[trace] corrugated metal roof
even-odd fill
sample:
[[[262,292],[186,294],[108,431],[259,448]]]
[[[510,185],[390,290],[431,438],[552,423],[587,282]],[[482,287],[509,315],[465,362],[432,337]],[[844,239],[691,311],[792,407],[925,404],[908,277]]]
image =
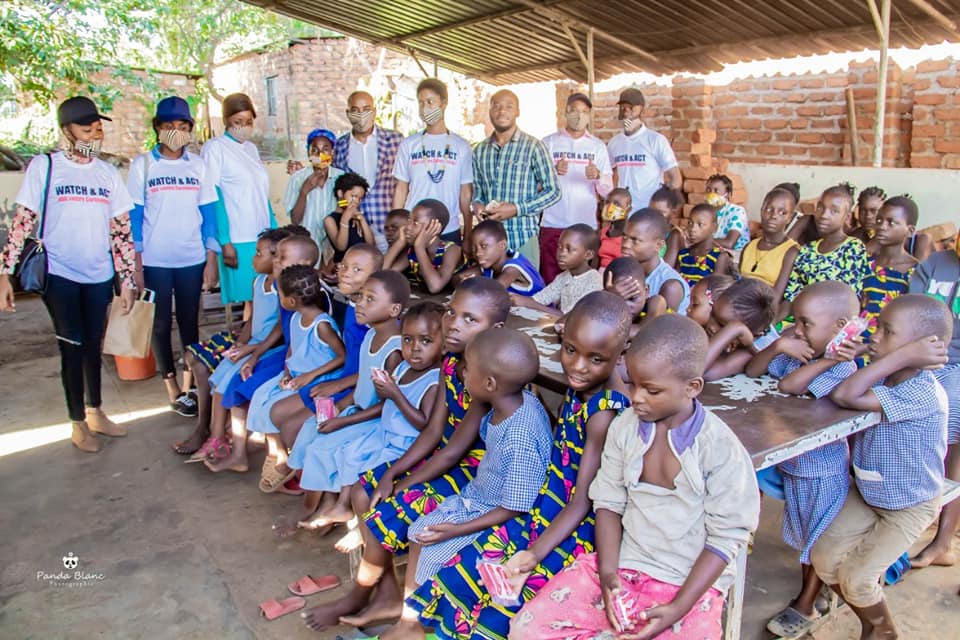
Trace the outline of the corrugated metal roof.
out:
[[[496,84],[565,79],[586,80],[586,71],[568,33],[586,50],[586,31],[593,27],[596,79],[621,73],[643,71],[655,73],[689,72],[702,73],[719,70],[724,63],[876,48],[879,40],[866,2],[851,0],[620,0],[612,3],[593,0],[277,0],[244,0],[253,4],[393,49],[415,53],[418,57]],[[890,47],[909,46],[960,40],[960,0],[895,0],[891,20]],[[920,6],[933,6],[945,19],[937,20]]]

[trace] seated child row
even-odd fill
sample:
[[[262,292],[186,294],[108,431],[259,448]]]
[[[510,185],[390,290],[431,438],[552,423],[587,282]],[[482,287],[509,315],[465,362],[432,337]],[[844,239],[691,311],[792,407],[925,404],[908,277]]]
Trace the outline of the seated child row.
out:
[[[832,397],[848,406],[883,411],[885,422],[858,436],[852,457],[856,468],[897,481],[857,487],[866,505],[856,516],[925,507],[911,522],[935,517],[946,443],[946,415],[940,386],[924,368],[941,364],[951,321],[942,303],[917,295],[887,306],[868,355],[877,361],[855,374],[856,343],[845,342],[832,362],[823,357],[828,342],[860,310],[854,292],[841,283],[810,284],[792,302],[797,325],[780,336],[771,329],[776,307],[772,288],[757,279],[704,278],[689,296],[687,315],[667,314],[664,296],[646,296],[651,276],[635,253],[612,261],[605,272],[607,292],[590,292],[570,308],[562,327],[561,361],[570,386],[554,431],[538,399],[524,389],[540,369],[536,348],[523,334],[501,329],[512,302],[503,286],[490,277],[464,277],[446,307],[427,301],[409,307],[410,283],[396,270],[382,270],[384,256],[365,242],[348,248],[338,271],[338,289],[354,303],[336,310],[313,268],[319,256],[316,244],[296,227],[265,232],[257,246],[254,309],[249,328],[223,356],[209,379],[214,394],[211,435],[193,456],[214,471],[247,469],[247,430],[265,433],[269,449],[259,486],[264,492],[283,491],[297,472],[307,497],[294,526],[278,528],[286,536],[300,527],[323,530],[361,515],[365,554],[355,586],[344,598],[305,613],[311,627],[403,617],[391,637],[417,637],[425,623],[444,637],[505,637],[519,608],[493,604],[477,581],[476,557],[505,559],[527,605],[515,624],[518,637],[548,637],[557,603],[570,618],[563,638],[624,625],[612,612],[624,606],[631,626],[646,622],[651,631],[681,627],[718,638],[722,593],[731,582],[730,563],[755,527],[759,501],[749,456],[725,425],[696,401],[706,374],[721,377],[737,371],[781,375],[783,391],[824,395],[831,390],[812,381],[823,373],[839,382]],[[825,556],[821,568],[814,543],[852,499],[833,490],[811,494],[809,474],[784,468],[787,509],[784,534],[806,561],[812,546],[815,573],[837,585],[840,559]],[[902,553],[923,528],[883,550],[882,557],[859,558],[860,580],[839,585],[852,606],[877,614],[877,594],[863,587],[891,552]],[[889,469],[884,447],[913,433],[921,462],[909,469]],[[632,215],[624,250],[645,244],[644,230],[662,228],[663,216]],[[828,447],[810,454],[814,466],[821,456],[835,473],[816,473],[816,482],[847,477],[848,463]],[[390,556],[411,551],[406,588],[401,590]],[[587,229],[572,229],[567,241],[592,246]],[[607,609],[574,610],[592,599],[594,593]],[[903,318],[919,315],[929,320],[903,327]],[[830,495],[828,508],[808,497]],[[433,231],[419,246],[436,243]],[[890,496],[923,485],[908,496]],[[544,587],[551,596],[533,599]]]

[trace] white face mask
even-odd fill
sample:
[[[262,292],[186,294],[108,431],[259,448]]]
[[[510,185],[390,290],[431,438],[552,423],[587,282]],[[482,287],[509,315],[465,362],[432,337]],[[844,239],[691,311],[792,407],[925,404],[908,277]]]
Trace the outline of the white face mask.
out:
[[[168,130],[160,130],[158,137],[158,141],[175,153],[187,145],[191,142],[191,134],[177,129],[172,129]]]
[[[253,130],[253,126],[236,126],[228,129],[228,133],[239,142],[244,142],[250,139]]]
[[[352,126],[354,132],[361,133],[368,130],[373,119],[374,113],[371,111],[366,111],[362,112],[348,112],[347,117]]]
[[[427,126],[432,125],[441,120],[443,116],[443,110],[439,107],[421,107],[419,113],[422,120]]]
[[[567,128],[573,131],[582,131],[586,129],[589,123],[589,115],[576,111],[575,111],[565,113],[566,125]]]
[[[102,140],[98,139],[94,139],[93,141],[87,142],[76,140],[72,144],[74,151],[79,155],[86,157],[97,157],[101,150],[102,144]]]

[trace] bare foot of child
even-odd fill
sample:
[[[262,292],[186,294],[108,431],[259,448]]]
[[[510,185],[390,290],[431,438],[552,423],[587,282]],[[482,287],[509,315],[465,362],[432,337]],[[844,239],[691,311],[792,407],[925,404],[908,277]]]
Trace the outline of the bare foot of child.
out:
[[[309,526],[304,525],[304,528],[318,529],[326,527],[332,527],[337,524],[343,524],[348,522],[355,517],[351,508],[342,509],[337,506],[335,506],[318,513],[310,520]]]
[[[424,640],[426,636],[423,626],[418,621],[407,621],[401,620],[387,631],[379,635],[380,640]]]
[[[381,580],[368,606],[354,615],[341,615],[340,623],[359,628],[398,621],[402,613],[403,599],[398,586],[395,582],[388,580]],[[403,639],[408,636],[396,636]]]
[[[326,536],[337,524],[329,522],[322,510],[305,517],[297,522],[297,527],[314,533],[320,536]]]
[[[319,605],[305,611],[301,615],[306,625],[316,631],[321,631],[331,626],[338,626],[340,617],[358,611],[367,603],[370,592],[370,588],[354,586],[347,595],[337,600]]]
[[[246,456],[240,457],[232,453],[231,455],[219,461],[205,460],[204,463],[207,468],[215,473],[228,470],[242,473],[248,471],[248,464]]]
[[[198,427],[191,434],[187,439],[181,440],[173,444],[172,446],[176,453],[183,455],[190,455],[199,450],[209,434],[206,430]]]
[[[957,561],[957,556],[950,546],[943,548],[931,544],[924,549],[916,556],[910,559],[911,568],[921,568],[931,566],[953,566]]]
[[[355,529],[350,531],[339,539],[335,544],[335,549],[341,553],[348,554],[361,547],[363,542],[362,535],[358,529]]]

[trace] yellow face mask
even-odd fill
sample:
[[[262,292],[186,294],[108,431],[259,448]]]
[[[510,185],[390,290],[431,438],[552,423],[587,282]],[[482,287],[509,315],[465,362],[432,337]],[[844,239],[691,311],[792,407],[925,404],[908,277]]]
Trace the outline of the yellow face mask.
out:
[[[603,221],[608,222],[613,222],[626,219],[627,213],[625,209],[615,204],[609,203],[603,210],[601,216]]]
[[[727,203],[726,199],[718,194],[710,192],[705,195],[705,199],[706,203],[713,207],[718,208],[723,207]]]
[[[332,163],[333,158],[331,154],[322,152],[315,155],[311,155],[310,158],[311,165],[316,169],[321,169],[329,167]]]

